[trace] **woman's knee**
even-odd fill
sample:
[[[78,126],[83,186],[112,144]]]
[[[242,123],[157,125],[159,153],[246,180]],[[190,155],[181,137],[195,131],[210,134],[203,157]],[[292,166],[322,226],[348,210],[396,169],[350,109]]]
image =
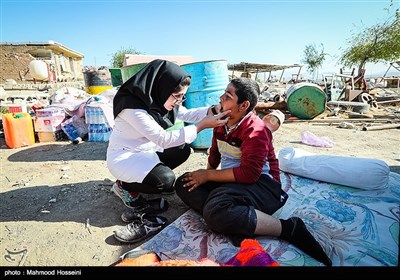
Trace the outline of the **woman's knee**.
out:
[[[174,172],[168,167],[164,165],[160,164],[155,167],[151,171],[145,178],[142,182],[148,185],[150,185],[156,186],[156,187],[160,192],[165,191],[172,191],[174,188],[174,183],[176,178]]]
[[[160,177],[161,181],[162,181],[158,186],[161,192],[162,191],[166,191],[168,192],[173,190],[174,188],[174,183],[176,178],[174,173],[172,171],[168,173],[164,173],[162,177]]]

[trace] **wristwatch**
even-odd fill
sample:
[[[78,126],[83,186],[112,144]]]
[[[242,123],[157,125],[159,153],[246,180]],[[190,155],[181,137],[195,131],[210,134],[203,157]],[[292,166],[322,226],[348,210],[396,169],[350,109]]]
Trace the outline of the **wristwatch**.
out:
[[[212,105],[210,108],[213,114],[215,115],[219,114],[218,113],[215,108],[215,105]]]

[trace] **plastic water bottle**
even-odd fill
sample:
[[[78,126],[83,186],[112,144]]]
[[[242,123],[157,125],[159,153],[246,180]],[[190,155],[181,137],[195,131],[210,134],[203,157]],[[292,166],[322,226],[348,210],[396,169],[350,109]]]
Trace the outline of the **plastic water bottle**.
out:
[[[98,128],[98,140],[99,142],[103,142],[104,140],[104,132],[103,125],[101,124],[97,124]]]
[[[89,131],[89,141],[94,142],[98,140],[96,140],[97,136],[97,133],[96,129],[97,129],[95,124],[89,123],[88,127]]]
[[[93,124],[93,140],[94,142],[98,142],[100,137],[99,126],[98,124]]]

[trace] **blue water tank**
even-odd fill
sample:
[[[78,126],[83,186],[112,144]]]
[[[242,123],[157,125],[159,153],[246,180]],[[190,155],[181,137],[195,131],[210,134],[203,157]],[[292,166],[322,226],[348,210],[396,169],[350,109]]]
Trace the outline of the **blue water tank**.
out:
[[[181,66],[192,78],[191,84],[186,94],[185,107],[189,109],[213,105],[219,103],[219,98],[224,92],[229,82],[228,66],[226,60],[212,60],[210,61],[201,61],[193,63],[181,65]],[[212,134],[212,129],[208,128],[200,132],[195,140],[192,144],[193,148],[202,149],[206,149],[211,146]]]

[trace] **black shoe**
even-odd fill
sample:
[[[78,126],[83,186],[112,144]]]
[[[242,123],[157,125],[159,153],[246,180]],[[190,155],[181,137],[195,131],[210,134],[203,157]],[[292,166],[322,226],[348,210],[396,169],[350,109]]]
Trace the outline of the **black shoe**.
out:
[[[160,216],[154,216],[146,214],[142,214],[142,216],[124,227],[121,228],[114,232],[114,237],[119,241],[125,243],[133,243],[141,241],[149,237],[154,235],[166,226],[167,222],[167,218]]]
[[[126,223],[129,223],[137,221],[141,221],[141,216],[144,214],[140,212],[136,212],[131,209],[127,209],[129,210],[125,210],[121,215],[121,220]]]
[[[128,223],[132,222],[140,218],[143,213],[148,214],[158,214],[168,210],[169,206],[169,205],[168,201],[163,198],[157,198],[155,199],[145,200],[145,204],[144,202],[140,207],[130,208],[129,208],[122,213],[121,218],[122,221]]]

